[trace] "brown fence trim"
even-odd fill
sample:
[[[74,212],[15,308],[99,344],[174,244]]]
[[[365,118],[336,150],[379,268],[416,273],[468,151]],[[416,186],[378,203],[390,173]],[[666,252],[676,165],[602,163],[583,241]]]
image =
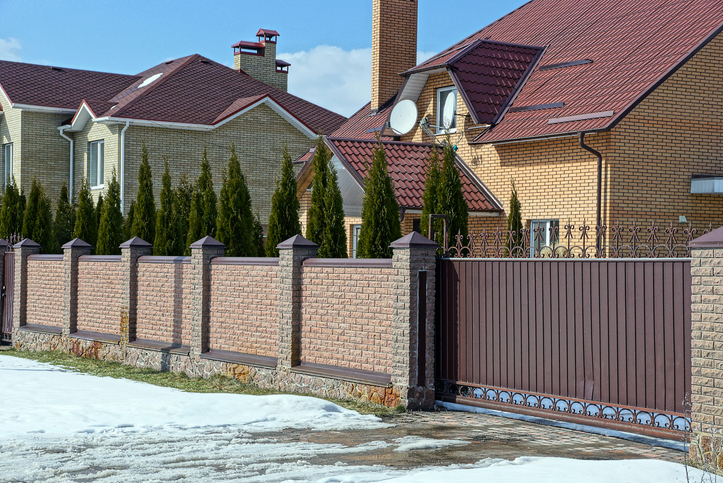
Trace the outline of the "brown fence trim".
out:
[[[83,255],[78,258],[79,262],[121,262],[121,255]]]
[[[128,344],[129,347],[155,351],[186,355],[190,354],[190,346],[146,339],[136,339]]]
[[[116,343],[120,342],[120,336],[118,335],[104,333],[92,331],[77,331],[68,335],[72,338],[100,342]]]
[[[211,260],[211,264],[220,265],[245,265],[268,266],[278,266],[279,262],[279,259],[275,257],[216,257]]]
[[[142,256],[138,258],[138,263],[149,263],[172,264],[191,264],[191,257],[177,256]]]
[[[63,255],[51,254],[36,254],[32,255],[28,255],[28,260],[43,261],[62,261],[63,259]]]
[[[247,354],[221,350],[209,350],[209,351],[201,354],[200,357],[204,359],[212,360],[229,363],[255,366],[275,369],[277,365],[277,358]]]
[[[41,325],[37,324],[26,324],[28,325],[21,326],[19,330],[24,330],[32,332],[44,333],[51,334],[59,335],[63,332],[61,327]]]
[[[391,375],[383,373],[339,367],[335,366],[303,362],[299,365],[291,368],[292,372],[309,375],[319,376],[334,379],[371,385],[387,387],[391,385]]]
[[[303,266],[327,267],[350,268],[392,268],[393,264],[392,259],[346,259],[324,258],[310,258],[303,261]]]

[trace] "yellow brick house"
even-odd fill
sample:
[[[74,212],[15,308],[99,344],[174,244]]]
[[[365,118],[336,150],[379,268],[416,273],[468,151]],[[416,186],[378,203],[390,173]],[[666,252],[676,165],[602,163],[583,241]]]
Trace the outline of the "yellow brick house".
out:
[[[276,58],[277,31],[261,29],[257,34],[257,42],[242,42],[232,45],[236,67],[232,69],[197,54],[165,62],[136,75],[124,75],[12,62],[0,61],[0,166],[6,183],[11,175],[27,190],[34,177],[41,181],[54,203],[64,182],[76,193],[82,177],[89,180],[95,198],[104,191],[114,168],[121,180],[123,209],[127,210],[137,191],[137,174],[143,142],[147,146],[157,197],[159,193],[164,158],[168,159],[174,184],[186,173],[191,181],[198,177],[203,149],[207,148],[216,190],[220,189],[223,170],[227,164],[230,144],[235,143],[255,209],[264,224],[268,219],[275,178],[280,169],[283,147],[287,146],[292,156],[302,155],[312,145],[318,132],[332,132],[346,118],[285,92],[290,65]]]

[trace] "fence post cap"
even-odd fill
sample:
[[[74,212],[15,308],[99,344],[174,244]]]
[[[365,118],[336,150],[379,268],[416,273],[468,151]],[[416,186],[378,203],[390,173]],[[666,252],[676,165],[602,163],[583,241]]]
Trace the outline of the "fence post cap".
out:
[[[86,242],[79,238],[76,238],[66,243],[61,247],[62,249],[77,248],[92,248],[92,246]]]
[[[723,247],[723,227],[721,227],[691,241],[688,245],[688,247],[693,248],[712,248]]]
[[[14,245],[14,248],[28,248],[26,247],[35,248],[40,248],[41,246],[37,243],[28,238],[25,238],[19,242]]]
[[[292,248],[303,247],[318,248],[317,244],[307,239],[302,236],[298,234],[278,244],[276,248],[279,249],[288,249]]]
[[[0,239],[0,247],[7,247],[8,243],[7,240],[3,239]]]
[[[120,245],[119,248],[124,249],[122,248],[141,247],[152,247],[152,245],[144,240],[138,237],[133,237]]]
[[[225,248],[225,245],[214,238],[210,236],[206,236],[201,239],[197,241],[190,245],[190,248],[197,248],[214,247]]]
[[[437,249],[439,245],[433,241],[416,232],[412,232],[407,235],[391,243],[390,248],[426,247],[433,248]]]

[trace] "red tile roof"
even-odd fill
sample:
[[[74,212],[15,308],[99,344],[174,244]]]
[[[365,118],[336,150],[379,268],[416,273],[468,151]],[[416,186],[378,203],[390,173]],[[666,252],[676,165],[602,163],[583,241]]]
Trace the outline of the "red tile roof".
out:
[[[422,64],[418,68],[443,64],[453,58],[460,49],[479,39],[526,45],[548,46],[542,59],[520,91],[514,103],[515,107],[564,102],[561,108],[507,113],[497,126],[481,135],[475,141],[485,143],[563,134],[587,130],[604,130],[612,128],[651,91],[709,40],[723,30],[723,5],[720,0],[581,0],[575,1],[533,0]],[[548,124],[548,119],[595,113],[614,110],[614,116],[552,124]],[[593,63],[545,70],[545,65],[588,59]]]
[[[69,109],[77,109],[83,99],[94,99],[107,100],[137,81],[141,78],[136,76],[97,72],[6,61],[0,61],[0,85],[10,99],[11,103],[47,107]]]
[[[393,181],[397,200],[401,208],[412,209],[421,209],[423,205],[422,200],[426,175],[426,160],[432,148],[432,144],[383,141],[390,176]],[[326,138],[326,142],[332,151],[349,170],[356,179],[362,183],[367,173],[367,167],[371,162],[373,150],[377,144],[377,140]],[[458,158],[457,166],[460,171],[463,192],[470,211],[475,212],[502,211],[500,204],[481,182],[466,167]]]
[[[380,132],[388,118],[389,110],[393,105],[396,95],[382,105],[375,114],[371,114],[371,103],[368,103],[353,115],[336,130],[329,136],[339,138],[366,139],[376,139],[377,134]],[[391,140],[391,137],[383,137],[381,138]]]

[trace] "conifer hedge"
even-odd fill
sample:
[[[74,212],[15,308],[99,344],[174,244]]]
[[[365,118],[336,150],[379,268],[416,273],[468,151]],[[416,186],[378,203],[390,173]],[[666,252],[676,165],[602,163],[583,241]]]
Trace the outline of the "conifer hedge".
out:
[[[120,186],[116,176],[115,168],[113,170],[112,177],[108,188],[107,197],[102,207],[100,214],[98,238],[97,245],[95,248],[95,252],[100,255],[117,255],[121,254],[121,250],[119,246],[126,240],[124,230],[124,223],[120,201]]]
[[[300,204],[297,195],[297,184],[293,169],[293,163],[287,148],[284,146],[281,176],[276,181],[276,188],[272,198],[271,211],[266,242],[266,255],[270,257],[279,257],[277,245],[281,242],[301,233],[301,226],[299,216]]]
[[[150,166],[148,160],[148,153],[144,142],[142,148],[142,156],[138,174],[138,189],[131,230],[131,237],[138,237],[151,244],[155,239],[155,232],[156,210],[154,198],[152,175]]]
[[[226,246],[226,255],[232,257],[245,257],[262,256],[264,253],[258,253],[258,244],[254,217],[252,211],[250,194],[236,154],[235,145],[231,143],[228,169],[224,174],[222,187],[220,191],[216,229],[216,238]]]

